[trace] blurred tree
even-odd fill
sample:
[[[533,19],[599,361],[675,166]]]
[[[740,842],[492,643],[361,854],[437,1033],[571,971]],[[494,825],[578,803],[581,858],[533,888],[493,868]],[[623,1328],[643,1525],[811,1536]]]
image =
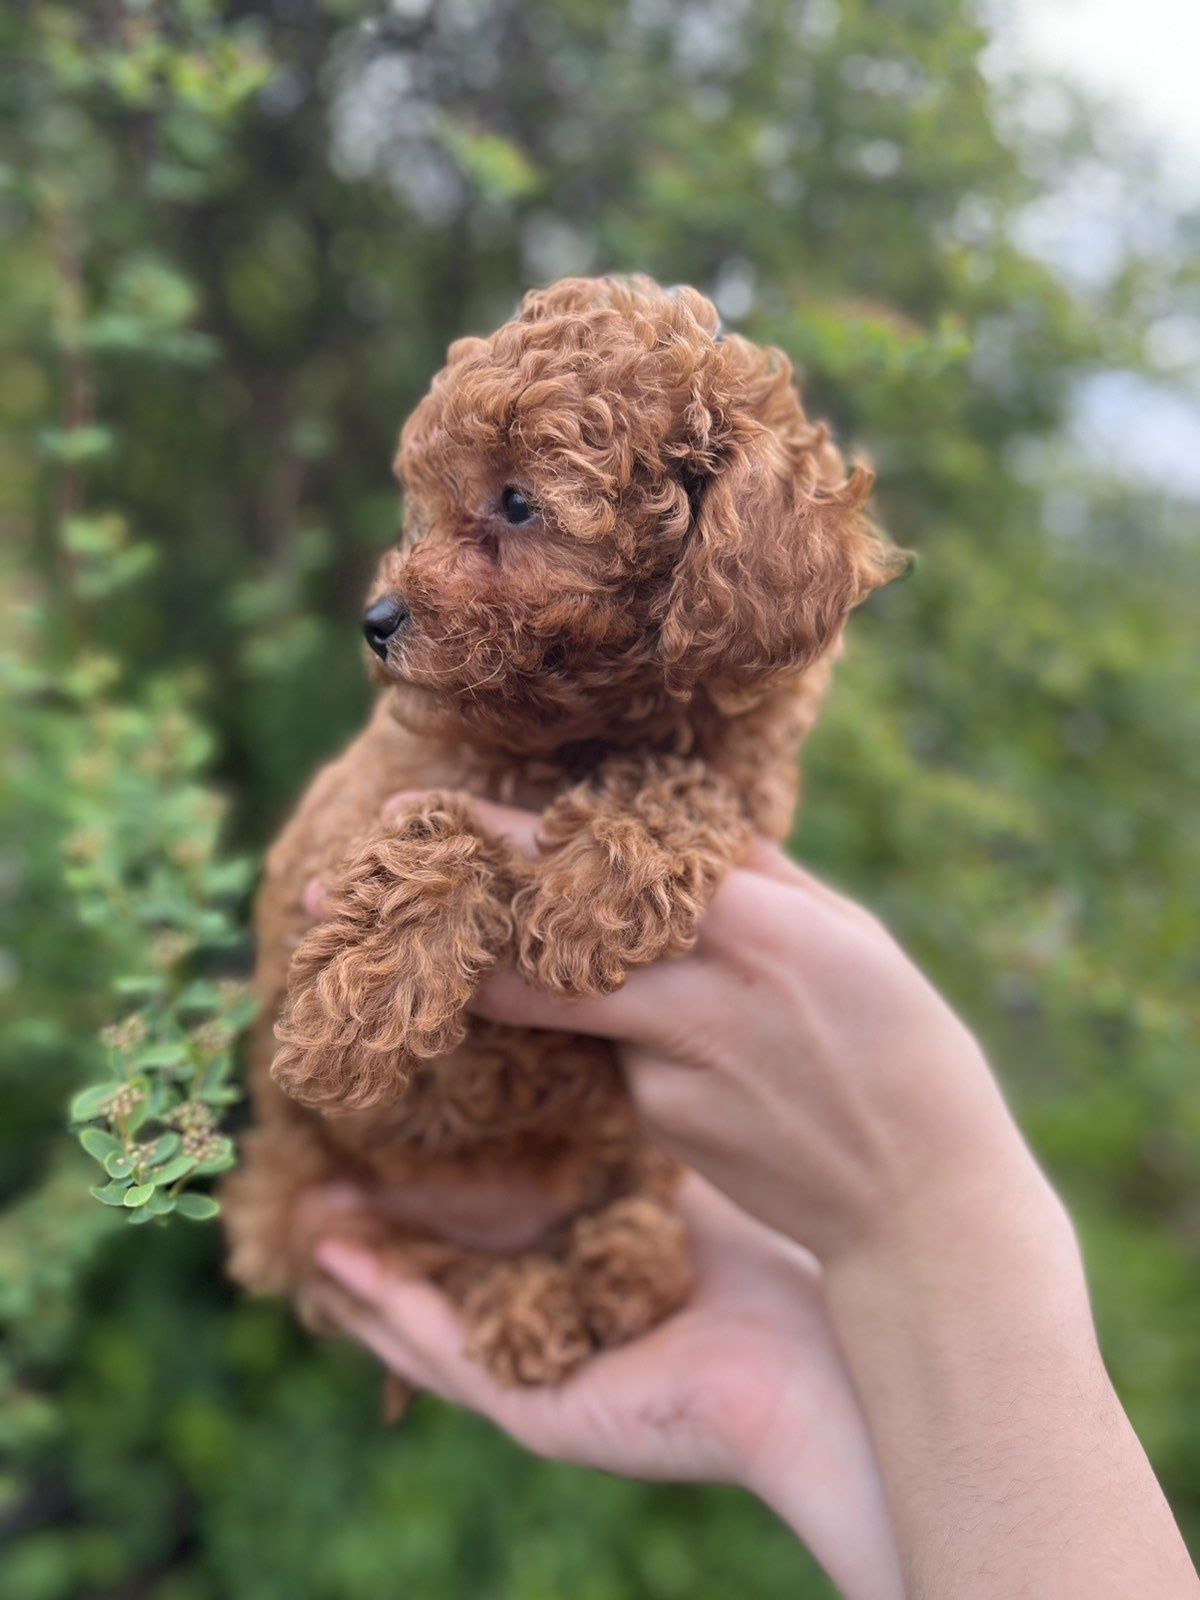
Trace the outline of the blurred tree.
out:
[[[811,756],[798,844],[810,861],[875,903],[985,1036],[1033,1139],[1074,1202],[1091,1263],[1105,1344],[1126,1401],[1191,1535],[1200,1534],[1200,1379],[1197,1375],[1200,1090],[1193,1070],[1197,587],[1183,505],[1122,483],[1060,441],[1077,382],[1113,365],[1178,378],[1161,325],[1186,282],[1181,235],[1075,281],[1028,255],[1027,219],[1072,177],[1115,159],[1095,120],[1068,105],[1035,119],[1021,85],[999,96],[979,68],[988,37],[966,0],[521,0],[399,0],[376,16],[351,0],[38,2],[3,13],[0,499],[9,601],[3,702],[14,751],[6,784],[1,1034],[7,1070],[0,1261],[6,1467],[0,1509],[11,1525],[0,1585],[15,1600],[139,1594],[157,1600],[350,1600],[408,1588],[424,1595],[706,1596],[751,1581],[762,1595],[828,1592],[770,1519],[734,1495],[631,1486],[530,1462],[473,1422],[424,1406],[398,1436],[378,1431],[366,1365],[298,1337],[280,1310],[236,1302],[221,1285],[216,1234],[174,1226],[113,1233],[63,1144],[62,1108],[93,1068],[123,952],[77,917],[63,874],[64,843],[90,807],[111,827],[114,793],[77,762],[130,707],[151,743],[163,716],[206,722],[240,843],[261,845],[310,770],[359,720],[366,700],[353,623],[372,562],[398,520],[387,467],[397,428],[455,334],[495,324],[527,284],[567,272],[637,268],[712,291],[727,319],[797,358],[811,402],[880,467],[883,518],[921,564],[862,619]],[[122,816],[175,805],[196,777],[170,763]]]

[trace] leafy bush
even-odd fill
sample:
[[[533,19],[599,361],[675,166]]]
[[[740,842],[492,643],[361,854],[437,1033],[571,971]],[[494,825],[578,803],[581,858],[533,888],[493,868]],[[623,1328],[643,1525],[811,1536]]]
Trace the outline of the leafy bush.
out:
[[[166,8],[45,1],[3,16],[1,280],[0,495],[7,607],[0,1024],[5,1072],[0,1288],[5,1596],[347,1600],[386,1593],[700,1597],[750,1581],[762,1595],[828,1592],[784,1533],[738,1495],[629,1485],[530,1461],[479,1423],[423,1403],[398,1435],[378,1428],[376,1376],[360,1357],[301,1338],[280,1308],[245,1303],[223,1286],[217,1229],[116,1224],[204,1198],[190,1183],[227,1159],[224,1133],[187,1120],[230,1115],[229,1037],[241,1021],[243,885],[229,849],[257,852],[311,768],[360,722],[366,702],[352,624],[367,575],[398,516],[386,470],[397,426],[455,335],[507,315],[522,285],[569,270],[639,267],[715,291],[727,317],[799,358],[811,402],[877,462],[884,519],[921,562],[862,617],[810,756],[797,848],[880,909],[985,1038],[1030,1136],[1072,1202],[1088,1252],[1104,1344],[1122,1393],[1190,1535],[1200,1535],[1200,1383],[1194,1359],[1200,1098],[1193,1070],[1197,593],[1184,505],[1117,481],[1061,441],[1072,386],[1104,365],[1151,370],[1146,333],[1187,288],[1183,232],[1079,291],[1016,248],[1023,209],[1096,159],[1096,138],[1082,110],[1022,120],[1020,93],[990,90],[977,65],[986,37],[961,0],[893,7],[770,0],[395,6],[371,20],[346,0],[254,8],[207,0]],[[121,1206],[96,1205],[96,1155],[115,1166]],[[84,1145],[64,1137],[65,1107],[83,1093]]]

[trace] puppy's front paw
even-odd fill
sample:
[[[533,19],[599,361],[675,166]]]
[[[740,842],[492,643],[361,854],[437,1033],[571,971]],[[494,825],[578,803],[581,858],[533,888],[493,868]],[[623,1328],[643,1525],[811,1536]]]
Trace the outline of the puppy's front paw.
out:
[[[621,986],[629,970],[691,947],[707,897],[707,885],[691,863],[662,851],[634,819],[612,819],[559,847],[538,870],[535,878],[514,898],[518,968],[535,987],[566,996],[583,997],[609,993]]]
[[[400,1094],[415,1062],[447,1054],[464,1036],[463,1010],[483,973],[496,962],[511,936],[509,859],[506,851],[474,833],[468,812],[457,802],[432,795],[388,823],[360,849],[325,895],[322,921],[309,931],[293,956],[288,997],[275,1031],[281,1047],[272,1066],[272,1076],[294,1099],[327,1112],[361,1110]]]

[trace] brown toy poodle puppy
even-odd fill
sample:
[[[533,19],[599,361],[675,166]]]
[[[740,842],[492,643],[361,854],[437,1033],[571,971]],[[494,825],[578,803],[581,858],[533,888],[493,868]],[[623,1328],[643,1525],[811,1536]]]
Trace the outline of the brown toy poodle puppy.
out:
[[[403,432],[397,463],[407,513],[401,542],[384,556],[363,622],[380,692],[367,728],[315,781],[269,857],[258,908],[260,1023],[253,1080],[257,1120],[225,1195],[234,1276],[253,1290],[303,1295],[311,1270],[300,1196],[311,1185],[349,1181],[372,1205],[349,1226],[381,1230],[399,1263],[438,1282],[461,1306],[470,1350],[503,1382],[557,1381],[595,1349],[633,1337],[676,1308],[689,1292],[688,1245],[671,1205],[676,1168],[641,1135],[609,1045],[585,1037],[518,1030],[477,1020],[465,1009],[484,973],[512,961],[532,985],[568,997],[612,991],[632,968],[688,949],[715,888],[755,832],[782,838],[795,805],[798,748],[813,720],[847,613],[894,572],[894,558],[863,514],[870,476],[846,470],[824,427],[807,420],[783,355],[719,333],[715,308],[695,290],[666,291],[642,277],[565,281],[533,294],[493,337],[460,339]],[[542,811],[541,857],[532,864],[480,832],[463,794],[513,802]],[[304,911],[304,886],[319,877],[327,888],[319,922]],[[390,795],[432,789],[413,804],[384,808]]]

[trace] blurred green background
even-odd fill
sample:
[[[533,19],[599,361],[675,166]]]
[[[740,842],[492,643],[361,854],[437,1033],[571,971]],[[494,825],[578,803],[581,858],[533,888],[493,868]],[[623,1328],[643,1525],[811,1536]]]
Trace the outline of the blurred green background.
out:
[[[1200,1084],[1195,1067],[1198,710],[1195,503],[1094,448],[1079,399],[1114,377],[1128,394],[1182,394],[1196,381],[1181,328],[1197,307],[1197,216],[1157,195],[1144,150],[1063,87],[980,70],[990,31],[964,0],[396,0],[386,12],[344,0],[38,2],[3,10],[0,356],[4,771],[0,986],[3,1051],[0,1416],[0,1591],[10,1600],[112,1595],[161,1600],[377,1600],[385,1594],[518,1600],[826,1595],[829,1589],[770,1517],[739,1494],[622,1483],[529,1460],[483,1425],[424,1401],[398,1434],[377,1426],[377,1376],[360,1357],[301,1338],[281,1309],[240,1301],[221,1280],[218,1230],[179,1221],[133,1230],[89,1198],[90,1165],[63,1130],[63,1104],[98,1069],[98,1031],[123,1011],[117,981],[146,957],[154,933],[123,911],[126,878],[154,857],[185,891],[211,864],[215,791],[228,801],[222,849],[257,853],[317,763],[359,723],[366,703],[355,616],[375,555],[398,525],[388,466],[397,428],[455,335],[501,321],[525,286],[571,271],[639,268],[714,292],[728,321],[796,357],[811,407],[879,467],[881,516],[920,564],[862,616],[810,756],[796,846],[818,869],[875,905],[983,1036],[1028,1134],[1077,1216],[1114,1378],[1191,1541],[1200,1540]],[[1060,264],[1042,246],[1071,195],[1091,183],[1137,207]],[[80,916],[79,862],[103,868],[112,916]],[[197,852],[159,845],[179,816],[197,818]]]

